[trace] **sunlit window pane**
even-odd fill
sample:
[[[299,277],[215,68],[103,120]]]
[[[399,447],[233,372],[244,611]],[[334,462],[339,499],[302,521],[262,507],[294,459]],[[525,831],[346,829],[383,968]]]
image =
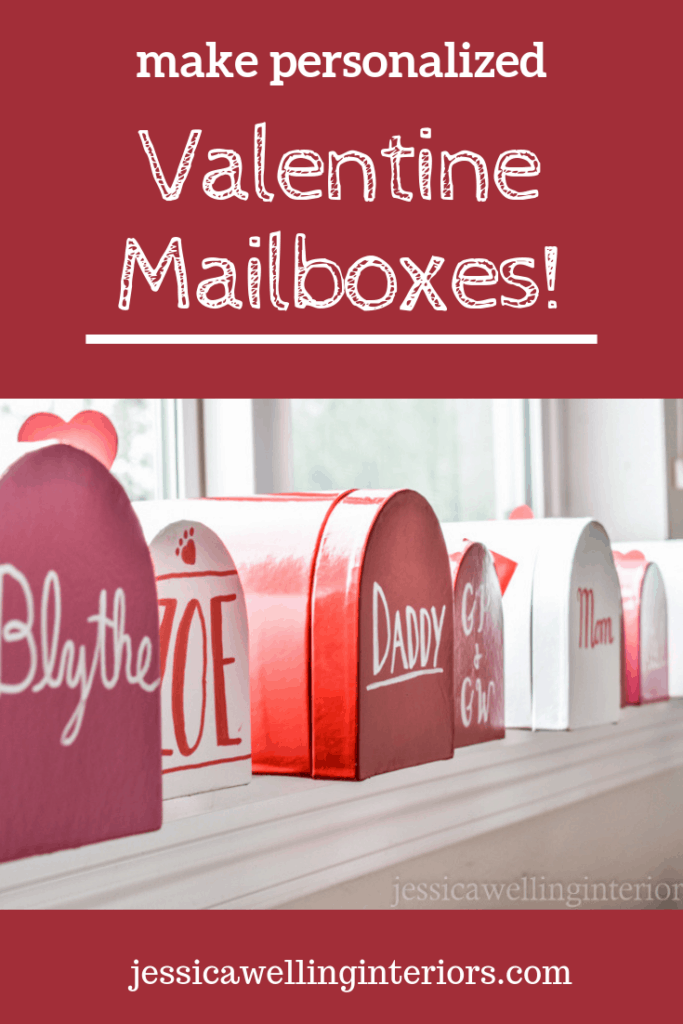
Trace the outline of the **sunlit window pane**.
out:
[[[488,399],[297,399],[292,401],[292,434],[294,487],[299,490],[412,487],[426,496],[442,520],[493,518],[495,514],[495,487],[492,401]]]

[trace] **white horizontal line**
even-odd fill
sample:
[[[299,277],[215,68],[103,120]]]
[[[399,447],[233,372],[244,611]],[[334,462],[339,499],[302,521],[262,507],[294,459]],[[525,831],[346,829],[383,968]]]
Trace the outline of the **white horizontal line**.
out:
[[[123,345],[154,344],[167,345],[228,344],[251,345],[276,344],[404,344],[473,345],[512,344],[597,344],[597,334],[315,334],[279,334],[86,334],[86,344],[110,344]]]
[[[372,690],[378,688],[409,680],[421,676],[443,673],[444,668],[434,668],[432,669],[426,669],[418,670],[384,680],[375,682],[367,685],[366,690]]]

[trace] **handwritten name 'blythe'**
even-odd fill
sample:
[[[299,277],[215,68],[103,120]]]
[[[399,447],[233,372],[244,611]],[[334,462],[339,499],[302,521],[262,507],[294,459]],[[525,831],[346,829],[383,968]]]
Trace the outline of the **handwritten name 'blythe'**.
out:
[[[138,646],[134,666],[132,638],[125,632],[126,601],[123,589],[118,587],[114,593],[111,618],[107,614],[108,599],[106,590],[100,590],[98,611],[85,620],[96,627],[95,640],[90,662],[86,645],[67,638],[60,646],[62,610],[61,586],[58,574],[53,570],[48,571],[43,582],[40,610],[39,641],[34,634],[35,612],[33,594],[26,576],[12,564],[0,565],[0,695],[20,694],[28,690],[37,693],[46,688],[59,689],[65,681],[67,687],[79,691],[78,702],[61,735],[60,742],[64,747],[72,745],[80,732],[89,696],[97,674],[105,690],[114,690],[123,673],[128,683],[137,685],[147,692],[155,691],[160,684],[159,678],[149,683],[146,679],[151,664],[153,651],[151,638],[143,636]],[[23,679],[17,682],[8,682],[4,677],[6,644],[24,643],[28,660],[28,668]],[[6,580],[12,580],[19,586],[23,599],[24,617],[5,621],[3,614]],[[111,663],[111,674],[107,670],[108,657]],[[43,675],[36,681],[40,669]]]
[[[307,51],[298,55],[290,51],[270,51],[271,67],[270,86],[283,86],[283,80],[297,75],[306,79],[321,78],[357,78],[362,75],[371,78],[480,78],[547,77],[543,67],[543,42],[533,42],[534,49],[519,56],[511,51],[500,52],[472,49],[469,42],[463,42],[457,55],[454,41],[443,43],[445,52],[427,51],[417,56],[408,51],[371,52]],[[253,52],[245,51],[234,56],[232,51],[217,51],[217,43],[213,41],[206,43],[208,54],[189,50],[178,58],[172,52],[138,51],[139,65],[138,78],[236,78],[252,78],[258,75],[259,58]]]

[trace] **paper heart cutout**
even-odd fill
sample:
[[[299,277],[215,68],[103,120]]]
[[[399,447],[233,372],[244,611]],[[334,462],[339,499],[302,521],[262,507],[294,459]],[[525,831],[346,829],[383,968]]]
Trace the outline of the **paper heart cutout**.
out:
[[[647,562],[646,556],[640,551],[635,549],[625,553],[615,550],[613,552],[614,559],[623,565],[630,566],[635,566]]]
[[[534,518],[532,509],[528,505],[524,504],[512,510],[509,515],[509,520],[528,519],[532,519]]]
[[[107,416],[95,410],[85,410],[78,413],[67,422],[55,414],[42,412],[31,415],[21,426],[18,436],[18,441],[35,441],[53,439],[85,451],[110,469],[115,459],[118,446],[118,438],[115,428]]]
[[[518,563],[507,557],[489,548],[489,553],[492,559],[501,590],[501,595],[504,595],[507,588],[518,565]],[[449,555],[452,562],[457,566],[463,557],[464,551]],[[465,538],[465,544],[473,543]]]
[[[494,565],[495,570],[498,577],[502,595],[504,595],[507,588],[517,567],[518,563],[507,557],[489,549]]]

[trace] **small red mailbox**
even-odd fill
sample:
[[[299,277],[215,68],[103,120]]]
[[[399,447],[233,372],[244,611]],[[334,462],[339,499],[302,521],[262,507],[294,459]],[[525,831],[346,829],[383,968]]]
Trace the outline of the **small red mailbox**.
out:
[[[624,677],[622,704],[639,704],[668,699],[667,614],[667,602],[663,579],[657,565],[649,561],[639,549],[626,552],[613,549],[613,555],[621,589],[623,611]]]
[[[501,738],[505,735],[504,716],[504,637],[501,587],[492,556],[484,544],[464,540],[458,548],[454,543],[449,551],[454,591],[454,679],[455,747]],[[505,562],[514,567],[515,563],[506,558]]]
[[[376,774],[453,756],[453,637],[452,594],[448,556],[439,523],[428,501],[412,490],[384,491],[358,490],[346,495],[335,505],[325,527],[316,564],[313,593],[312,640],[313,774],[318,777],[363,779]]]
[[[73,446],[58,444],[31,452],[12,465],[0,480],[0,861],[159,828],[161,824],[161,756],[158,621],[153,568],[143,534],[124,489],[98,460]]]

